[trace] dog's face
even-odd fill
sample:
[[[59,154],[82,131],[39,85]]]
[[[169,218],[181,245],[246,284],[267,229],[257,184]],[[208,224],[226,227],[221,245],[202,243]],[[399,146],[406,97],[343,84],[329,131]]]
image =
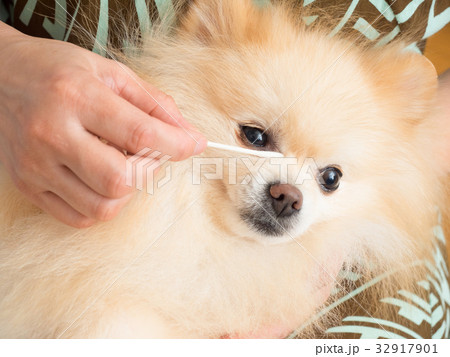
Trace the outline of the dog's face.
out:
[[[252,157],[225,158],[223,179],[216,183],[210,182],[218,197],[221,193],[221,206],[210,210],[229,223],[228,227],[236,236],[253,238],[268,243],[279,243],[299,238],[313,226],[322,222],[329,222],[356,214],[377,202],[379,197],[377,180],[381,170],[388,170],[380,161],[393,145],[383,137],[385,121],[374,120],[379,112],[370,87],[357,62],[348,59],[338,63],[325,76],[320,76],[338,55],[339,51],[324,58],[325,53],[305,55],[305,43],[302,47],[292,48],[287,51],[272,54],[269,47],[265,53],[248,55],[240,64],[233,67],[234,73],[224,73],[222,79],[224,84],[219,86],[212,101],[219,107],[215,114],[223,124],[218,135],[210,136],[210,140],[221,141],[225,138],[227,143],[254,149],[281,152],[286,157],[268,159]],[[206,155],[223,157],[223,153],[211,150]],[[227,88],[234,88],[233,99],[227,92]],[[248,74],[252,62],[257,69]],[[236,83],[230,84],[230,78],[236,78]]]
[[[350,41],[333,39],[294,23],[291,16],[281,9],[259,11],[246,2],[229,1],[218,5],[195,5],[185,20],[181,37],[186,43],[186,56],[181,56],[176,67],[172,63],[168,72],[184,80],[166,86],[188,119],[200,128],[209,140],[253,149],[281,152],[285,159],[230,156],[221,151],[209,149],[202,158],[220,158],[219,162],[204,160],[202,170],[205,199],[211,219],[223,230],[239,238],[249,238],[268,243],[277,243],[305,237],[305,233],[322,223],[333,224],[345,219],[345,228],[349,230],[355,221],[390,224],[397,209],[410,209],[421,202],[421,195],[410,194],[426,183],[414,159],[415,128],[428,110],[435,83],[435,73],[420,56],[400,53],[397,49],[382,51],[356,49]],[[408,107],[410,101],[417,104]],[[403,208],[396,201],[402,201]]]

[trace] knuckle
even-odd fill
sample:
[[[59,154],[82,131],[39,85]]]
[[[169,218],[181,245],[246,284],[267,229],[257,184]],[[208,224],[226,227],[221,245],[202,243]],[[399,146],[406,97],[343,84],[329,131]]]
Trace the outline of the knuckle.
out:
[[[114,218],[119,212],[120,207],[114,202],[112,200],[104,199],[100,199],[97,204],[94,211],[94,218],[101,221],[108,221]]]
[[[24,180],[17,175],[13,175],[12,178],[12,180],[14,184],[20,192],[24,193],[28,193],[28,186]]]
[[[154,133],[150,125],[145,125],[148,123],[141,123],[136,125],[136,126],[132,131],[131,137],[131,141],[132,149],[137,152],[147,147],[151,144],[154,138]]]
[[[28,142],[32,142],[37,139],[38,140],[45,140],[48,136],[49,131],[47,130],[47,126],[44,120],[40,120],[40,118],[35,116],[35,117],[30,118],[30,119],[24,127],[23,132],[23,134],[25,138]]]
[[[72,71],[70,71],[66,68],[56,68],[48,80],[48,85],[51,93],[57,96],[59,100],[64,99],[74,99],[78,98],[79,94],[78,86],[76,84],[76,77]]]
[[[17,177],[23,180],[23,179],[32,175],[33,175],[39,171],[38,166],[30,157],[27,153],[23,152],[25,153],[18,154],[15,161],[15,165],[16,177]]]
[[[65,135],[62,135],[58,133],[54,133],[48,132],[47,133],[43,139],[46,144],[54,151],[56,150],[56,152],[65,154],[66,153],[67,153],[69,149],[69,145]]]
[[[108,196],[114,198],[118,198],[120,197],[128,191],[127,189],[126,182],[126,177],[125,173],[119,172],[117,172],[109,176],[106,183],[106,192]]]
[[[68,144],[65,135],[61,135],[61,133],[64,133],[62,128],[51,128],[49,124],[46,120],[40,120],[37,118],[30,121],[30,122],[24,130],[24,134],[26,141],[34,147],[39,149],[41,147],[45,146],[50,148],[55,149],[59,152],[66,148]]]

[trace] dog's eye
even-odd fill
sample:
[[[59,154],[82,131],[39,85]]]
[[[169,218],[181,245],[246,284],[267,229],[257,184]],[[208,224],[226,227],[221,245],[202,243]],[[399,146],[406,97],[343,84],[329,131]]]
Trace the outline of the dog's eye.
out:
[[[265,134],[263,130],[257,128],[246,126],[242,126],[242,130],[247,140],[254,146],[258,147],[262,147],[266,146],[267,142],[268,139],[267,134]]]
[[[319,176],[319,180],[322,190],[329,192],[335,191],[339,186],[339,183],[341,178],[343,174],[342,173],[338,168],[334,167],[327,167],[320,172]]]

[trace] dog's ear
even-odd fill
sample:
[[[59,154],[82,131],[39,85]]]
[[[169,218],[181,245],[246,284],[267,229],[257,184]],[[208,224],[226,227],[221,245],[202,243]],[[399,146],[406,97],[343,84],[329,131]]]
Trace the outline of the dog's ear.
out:
[[[372,72],[373,78],[375,82],[375,90],[384,103],[391,107],[394,113],[398,113],[409,123],[415,123],[420,122],[420,119],[425,118],[434,106],[437,89],[437,74],[433,65],[426,57],[419,54],[404,50],[401,50],[396,46],[383,52],[375,54],[368,60],[373,62]]]
[[[235,43],[241,42],[258,35],[258,31],[263,31],[263,29],[258,27],[256,22],[260,19],[261,13],[258,7],[253,4],[251,0],[211,0],[207,1],[199,0],[194,0],[189,6],[187,12],[181,20],[181,33],[193,37],[207,45],[218,44],[231,45]]]

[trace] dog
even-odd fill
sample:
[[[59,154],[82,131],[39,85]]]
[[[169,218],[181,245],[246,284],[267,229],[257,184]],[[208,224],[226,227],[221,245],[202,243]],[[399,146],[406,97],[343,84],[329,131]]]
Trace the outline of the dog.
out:
[[[344,35],[328,37],[327,26],[319,21],[307,27],[290,4],[279,4],[261,8],[242,0],[198,1],[191,5],[175,32],[163,26],[142,36],[138,48],[123,55],[122,61],[146,80],[173,97],[184,116],[210,140],[257,150],[281,152],[285,159],[261,159],[208,149],[201,155],[182,162],[168,162],[154,182],[170,172],[170,180],[150,194],[140,190],[116,219],[79,230],[64,225],[27,202],[14,187],[6,173],[1,170],[0,255],[0,337],[79,338],[189,337],[208,338],[247,336],[269,329],[284,337],[312,315],[327,301],[342,266],[354,267],[367,278],[429,256],[432,243],[431,231],[436,219],[436,207],[448,207],[444,165],[437,157],[440,129],[434,114],[437,77],[434,68],[423,56],[403,51],[402,42],[376,49]],[[411,269],[409,273],[380,287],[380,295],[393,287],[411,287],[422,271]]]

